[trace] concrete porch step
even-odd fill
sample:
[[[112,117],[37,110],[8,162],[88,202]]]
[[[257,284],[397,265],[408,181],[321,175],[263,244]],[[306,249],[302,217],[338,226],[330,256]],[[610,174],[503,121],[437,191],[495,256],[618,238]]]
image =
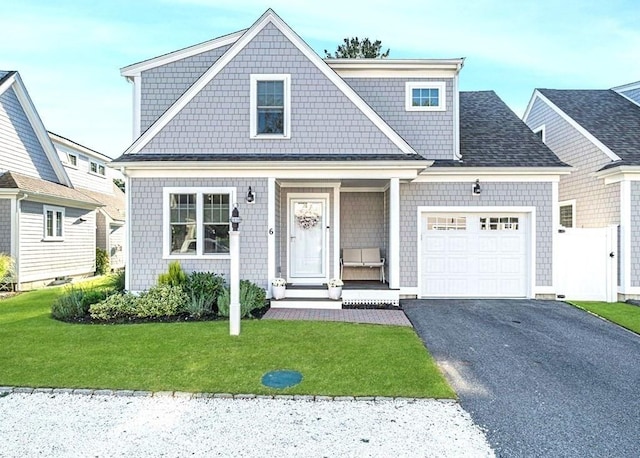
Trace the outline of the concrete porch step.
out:
[[[271,299],[270,304],[271,308],[285,308],[308,309],[342,309],[342,300],[331,300],[327,298],[315,297],[288,297],[284,299],[276,300]]]

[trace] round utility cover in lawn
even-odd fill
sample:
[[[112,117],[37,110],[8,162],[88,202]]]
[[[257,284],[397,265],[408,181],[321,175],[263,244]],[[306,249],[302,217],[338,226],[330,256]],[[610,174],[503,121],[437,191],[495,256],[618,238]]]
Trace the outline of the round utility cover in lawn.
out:
[[[263,385],[272,388],[282,389],[297,385],[301,382],[303,377],[300,372],[291,370],[276,370],[264,374],[261,380]]]

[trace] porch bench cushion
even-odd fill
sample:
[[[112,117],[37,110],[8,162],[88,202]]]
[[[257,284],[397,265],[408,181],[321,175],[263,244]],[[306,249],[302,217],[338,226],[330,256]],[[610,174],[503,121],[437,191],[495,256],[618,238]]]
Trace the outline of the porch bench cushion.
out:
[[[343,276],[344,267],[357,267],[380,268],[380,281],[384,282],[385,278],[384,269],[385,259],[380,256],[380,248],[364,248],[362,249],[343,249],[343,256],[340,260],[341,268],[341,279]]]

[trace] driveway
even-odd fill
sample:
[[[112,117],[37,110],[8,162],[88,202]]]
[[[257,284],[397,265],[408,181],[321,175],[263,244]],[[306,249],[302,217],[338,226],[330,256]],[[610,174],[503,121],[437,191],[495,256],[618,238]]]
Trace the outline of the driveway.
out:
[[[523,300],[409,300],[402,303],[405,312],[458,394],[463,407],[478,425],[486,429],[487,437],[498,456],[520,457],[525,456],[598,456],[638,456],[640,432],[640,337],[562,302]]]

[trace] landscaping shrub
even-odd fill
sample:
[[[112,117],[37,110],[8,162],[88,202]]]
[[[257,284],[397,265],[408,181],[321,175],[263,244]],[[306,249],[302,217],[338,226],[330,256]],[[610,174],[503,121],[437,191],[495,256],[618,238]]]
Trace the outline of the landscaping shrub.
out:
[[[106,321],[124,319],[134,316],[135,308],[135,304],[138,298],[134,295],[129,293],[118,293],[110,296],[104,300],[89,307],[89,313],[92,319]]]
[[[95,320],[108,321],[155,318],[162,318],[174,316],[184,313],[188,297],[182,288],[168,285],[159,285],[137,296],[130,293],[117,293],[96,304],[90,306],[89,311],[91,318]]]
[[[8,255],[4,253],[0,253],[0,282],[13,278],[14,263],[13,259]]]
[[[124,292],[125,288],[125,271],[126,270],[122,269],[118,271],[117,271],[114,275],[113,287],[116,292]]]
[[[110,262],[108,253],[100,248],[96,248],[96,275],[104,275],[110,272]]]
[[[247,280],[240,280],[240,311],[241,317],[250,317],[253,310],[259,309],[265,306],[266,293],[264,289]],[[225,317],[229,317],[230,295],[230,291],[228,287],[225,287],[218,298],[218,314]]]
[[[187,279],[187,275],[182,269],[178,261],[173,261],[169,263],[169,264],[167,273],[163,273],[159,275],[158,280],[159,285],[182,286],[186,283]]]
[[[85,293],[82,289],[71,287],[68,291],[57,299],[53,304],[51,310],[52,318],[63,321],[71,321],[83,318],[88,313],[89,305],[84,305],[83,300]]]
[[[224,279],[220,276],[214,273],[208,272],[192,272],[188,277],[184,288],[188,298],[186,305],[186,311],[191,316],[195,318],[200,318],[206,315],[215,313],[217,298],[224,286]]]
[[[154,287],[148,291],[139,295],[135,304],[135,316],[139,318],[154,318],[174,316],[179,314],[185,312],[188,298],[182,287],[162,284]]]

